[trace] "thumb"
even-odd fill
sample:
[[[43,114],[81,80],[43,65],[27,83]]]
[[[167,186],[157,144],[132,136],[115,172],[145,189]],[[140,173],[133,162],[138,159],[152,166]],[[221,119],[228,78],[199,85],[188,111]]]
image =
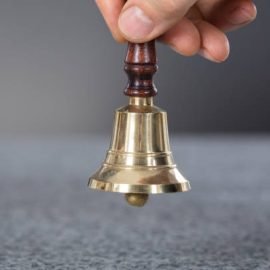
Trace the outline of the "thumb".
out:
[[[129,0],[123,8],[119,18],[118,25],[120,30],[126,39],[133,42],[145,42],[155,38],[163,34],[174,25],[186,14],[190,7],[194,5],[197,0]]]

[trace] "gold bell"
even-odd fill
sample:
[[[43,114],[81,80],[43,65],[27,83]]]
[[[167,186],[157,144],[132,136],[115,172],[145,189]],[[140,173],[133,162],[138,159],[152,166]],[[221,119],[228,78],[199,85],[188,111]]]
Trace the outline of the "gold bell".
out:
[[[134,206],[142,206],[147,202],[149,194],[155,194],[175,192],[182,192],[190,190],[190,183],[180,173],[176,167],[170,148],[167,123],[167,113],[153,104],[153,97],[157,92],[152,80],[153,76],[157,69],[155,47],[155,41],[141,44],[128,43],[128,51],[125,63],[125,71],[127,72],[129,79],[125,93],[129,98],[129,103],[127,106],[120,108],[116,111],[114,127],[110,148],[107,153],[106,159],[101,167],[89,180],[89,187],[98,190],[124,193],[128,203]]]

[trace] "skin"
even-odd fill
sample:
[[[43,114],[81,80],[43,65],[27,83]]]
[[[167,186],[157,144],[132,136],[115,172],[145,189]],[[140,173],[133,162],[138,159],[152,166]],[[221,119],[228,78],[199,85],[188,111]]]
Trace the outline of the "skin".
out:
[[[226,32],[238,29],[250,23],[256,18],[257,12],[256,7],[251,0],[130,0],[126,2],[125,0],[95,0],[111,32],[116,41],[121,42],[131,41],[132,42],[146,42],[155,38],[168,45],[174,50],[184,56],[190,56],[198,54],[214,62],[222,62],[226,60],[229,55],[230,47]],[[143,30],[146,24],[151,31]],[[138,18],[142,19],[143,25],[138,23]],[[134,10],[138,17],[133,17]]]

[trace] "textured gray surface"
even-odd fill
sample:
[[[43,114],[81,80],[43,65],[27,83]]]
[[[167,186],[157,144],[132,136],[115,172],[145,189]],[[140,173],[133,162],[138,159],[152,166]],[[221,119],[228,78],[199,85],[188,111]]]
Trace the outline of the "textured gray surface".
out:
[[[86,186],[87,178],[103,158],[108,142],[103,138],[88,139],[83,137],[60,139],[32,140],[28,139],[12,140],[0,140],[0,269],[77,269],[190,269],[194,270],[211,269],[270,269],[270,137],[239,137],[178,137],[172,139],[175,158],[184,172],[192,181],[193,191],[185,194],[152,196],[148,205],[142,209],[135,209],[125,204],[122,195],[89,191]]]

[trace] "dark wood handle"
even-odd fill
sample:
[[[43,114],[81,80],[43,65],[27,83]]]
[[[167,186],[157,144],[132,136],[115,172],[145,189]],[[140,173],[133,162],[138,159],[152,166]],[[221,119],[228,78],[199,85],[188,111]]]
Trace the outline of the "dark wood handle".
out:
[[[150,42],[138,44],[136,43],[128,43],[127,57],[126,56],[124,69],[128,76],[128,83],[126,88],[124,92],[126,96],[135,97],[152,97],[157,94],[157,90],[154,84],[153,80],[153,76],[157,70],[157,61],[156,56],[155,41],[150,41]]]

